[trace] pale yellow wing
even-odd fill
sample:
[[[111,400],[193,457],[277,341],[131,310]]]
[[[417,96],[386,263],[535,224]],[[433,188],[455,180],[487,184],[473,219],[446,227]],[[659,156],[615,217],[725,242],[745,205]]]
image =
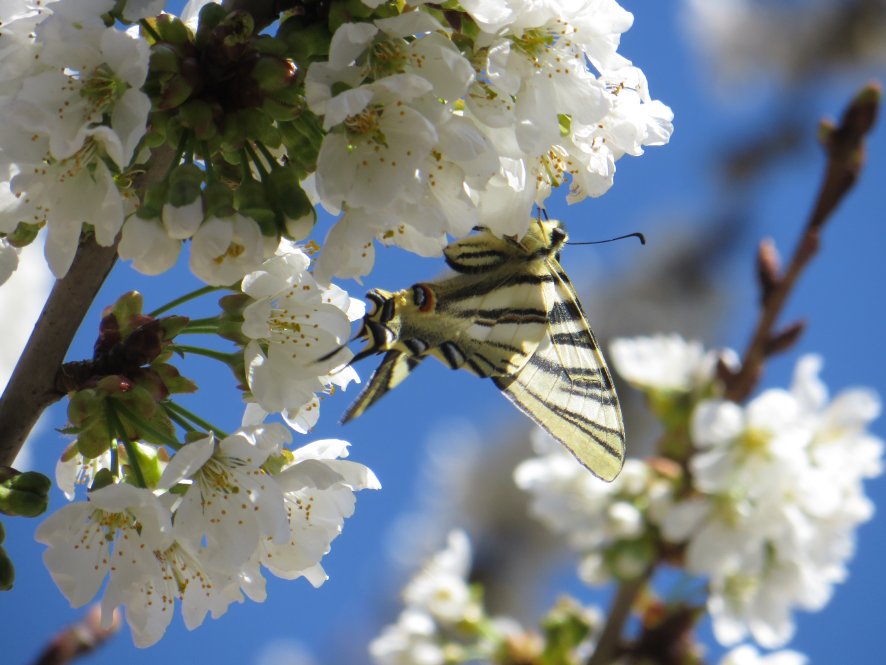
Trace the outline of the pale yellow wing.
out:
[[[607,481],[614,479],[621,469],[624,457],[624,431],[621,413],[610,375],[570,283],[558,265],[552,261],[550,268],[555,280],[543,286],[545,301],[548,307],[548,325],[545,336],[526,365],[513,376],[494,378],[496,384],[520,409],[565,446],[585,466],[594,474]]]

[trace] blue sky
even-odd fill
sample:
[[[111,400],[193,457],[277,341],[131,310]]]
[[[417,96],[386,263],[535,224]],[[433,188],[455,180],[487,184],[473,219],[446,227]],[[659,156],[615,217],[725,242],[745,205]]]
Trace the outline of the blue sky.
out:
[[[761,237],[772,236],[785,257],[792,249],[810,208],[824,164],[813,144],[770,166],[754,186],[728,196],[715,177],[716,153],[752,137],[772,121],[775,92],[766,86],[754,86],[725,97],[716,95],[712,75],[680,27],[679,3],[623,1],[635,15],[635,26],[623,39],[621,51],[646,72],[653,95],[673,107],[676,129],[670,145],[619,162],[614,189],[601,198],[570,208],[553,204],[550,215],[566,220],[574,240],[594,240],[637,230],[645,232],[649,244],[640,251],[630,243],[567,250],[562,262],[590,304],[596,302],[595,293],[618,288],[617,281],[641,272],[682,234],[700,234],[723,217],[734,218],[741,228],[729,241],[736,246],[713,268],[711,280],[730,285],[722,294],[724,314],[700,335],[707,344],[743,349],[755,320],[757,296],[753,279],[754,247]],[[351,458],[373,468],[384,489],[359,495],[357,509],[324,563],[331,579],[317,591],[304,581],[269,580],[269,601],[233,606],[225,616],[190,634],[177,617],[159,646],[137,651],[125,631],[92,658],[92,663],[179,663],[199,658],[219,662],[258,663],[269,642],[298,642],[321,663],[331,663],[335,640],[364,640],[369,626],[394,620],[390,603],[404,572],[392,563],[389,550],[411,545],[391,538],[393,525],[422,502],[426,483],[421,473],[433,434],[435,453],[445,455],[444,439],[456,417],[497,438],[502,430],[526,423],[491,384],[428,362],[407,383],[353,423],[341,428],[336,422],[356,392],[325,401],[319,426],[310,438],[340,437],[352,441]],[[869,386],[886,395],[886,357],[881,349],[885,318],[879,295],[886,282],[883,189],[886,184],[886,128],[881,122],[870,139],[868,164],[861,180],[824,231],[823,246],[788,303],[782,322],[803,318],[809,325],[796,347],[768,365],[762,386],[786,386],[798,355],[814,351],[825,358],[823,377],[833,394],[849,386]],[[880,663],[886,639],[880,606],[885,587],[881,569],[886,556],[886,519],[880,513],[858,533],[858,550],[848,578],[822,613],[797,615],[798,632],[790,646],[810,656],[811,662]],[[32,541],[37,521],[6,520],[7,547],[19,571],[15,590],[1,595],[5,663],[28,663],[53,633],[82,614],[69,608],[41,564],[41,547]],[[90,356],[99,309],[133,287],[143,292],[149,309],[196,285],[183,264],[161,279],[147,279],[118,264],[69,354],[72,360]],[[838,114],[854,91],[878,72],[853,70],[840,76],[822,74],[815,88],[783,101],[795,105],[800,130],[811,137],[818,117]],[[198,359],[184,369],[206,389],[189,403],[223,428],[233,429],[239,422],[239,406],[226,371]],[[381,249],[376,269],[361,285],[346,284],[356,295],[371,287],[398,289],[440,273],[443,262]],[[599,597],[573,581],[574,560],[564,557],[562,570],[539,572],[560,585],[543,593],[536,611],[540,615],[560,590],[567,590],[587,602]],[[36,468],[50,474],[66,439],[49,428],[32,445]],[[604,326],[607,318],[619,320],[621,305],[609,312],[590,305],[591,327]],[[868,483],[869,495],[878,506],[886,506],[886,478]],[[671,332],[674,322],[650,317],[643,324],[647,333]],[[50,413],[51,426],[62,426],[65,412],[58,404]],[[886,437],[886,425],[882,418],[872,425],[875,435]],[[367,359],[358,368],[365,380],[375,365]],[[56,491],[51,506],[56,510],[65,500]],[[491,472],[507,478],[512,470],[501,466]]]

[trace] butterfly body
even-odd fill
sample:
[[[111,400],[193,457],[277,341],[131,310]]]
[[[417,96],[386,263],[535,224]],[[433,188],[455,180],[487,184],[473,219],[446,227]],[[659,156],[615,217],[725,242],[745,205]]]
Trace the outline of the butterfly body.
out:
[[[608,481],[618,474],[624,458],[624,434],[620,409],[610,375],[574,291],[556,257],[568,237],[558,221],[535,219],[524,238],[500,238],[485,230],[445,247],[446,262],[457,274],[439,281],[419,283],[396,293],[375,289],[367,295],[374,307],[365,316],[360,334],[369,343],[351,362],[373,354],[386,353],[383,361],[344,418],[344,422],[356,417],[402,381],[425,358],[432,355],[453,369],[463,368],[483,378],[491,378],[514,404],[564,445],[595,474]]]

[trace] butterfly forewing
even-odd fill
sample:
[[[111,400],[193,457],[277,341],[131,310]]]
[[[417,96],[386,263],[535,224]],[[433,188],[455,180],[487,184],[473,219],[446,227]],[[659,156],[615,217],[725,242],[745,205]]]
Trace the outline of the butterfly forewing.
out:
[[[425,356],[433,355],[452,368],[465,368],[482,377],[490,377],[513,403],[565,446],[596,475],[609,481],[618,474],[624,458],[624,436],[621,414],[612,381],[574,291],[554,256],[567,237],[557,222],[536,220],[524,239],[499,238],[485,230],[444,248],[447,263],[459,274],[437,282],[419,284],[395,294],[376,290],[369,297],[380,306],[366,316],[363,334],[371,343],[361,354],[387,352],[383,361],[344,418],[350,421],[404,379]]]

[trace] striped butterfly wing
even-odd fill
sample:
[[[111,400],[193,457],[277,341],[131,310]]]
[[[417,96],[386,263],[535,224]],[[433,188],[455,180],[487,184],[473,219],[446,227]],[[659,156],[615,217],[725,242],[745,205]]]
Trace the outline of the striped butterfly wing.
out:
[[[365,388],[345,413],[341,422],[346,423],[361,414],[385,394],[404,380],[420,362],[423,358],[412,356],[399,349],[394,348],[388,351],[379,367],[374,371]]]
[[[610,481],[618,475],[624,460],[624,431],[621,413],[612,380],[571,284],[557,262],[551,259],[547,263],[553,281],[543,285],[542,291],[548,308],[548,324],[544,338],[522,370],[510,376],[494,378],[495,383],[514,404],[565,446],[580,462],[601,479]]]

